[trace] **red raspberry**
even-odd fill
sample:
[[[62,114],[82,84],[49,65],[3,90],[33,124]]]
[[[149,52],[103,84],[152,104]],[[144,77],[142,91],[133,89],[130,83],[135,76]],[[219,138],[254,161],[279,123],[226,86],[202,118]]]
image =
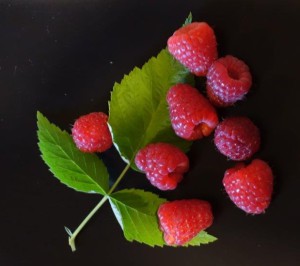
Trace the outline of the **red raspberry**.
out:
[[[215,35],[213,30],[207,23],[203,22],[194,22],[183,27],[177,30],[168,40],[168,49],[171,54],[182,64],[186,67],[194,74],[198,76],[205,76],[208,69],[214,60],[216,60],[218,56],[217,49],[217,45]]]
[[[263,213],[270,204],[273,188],[273,175],[271,169],[267,163],[258,159],[254,159],[252,163],[247,166],[243,163],[238,163],[235,167],[230,169],[226,171],[223,180],[223,184],[227,193],[236,206],[246,212],[246,213],[257,214]]]
[[[189,140],[194,140],[199,139],[210,134],[218,124],[218,117],[215,109],[205,97],[196,89],[186,84],[178,84],[170,88],[167,95],[167,101],[169,106],[170,118],[173,128],[176,134],[180,137]]]
[[[195,199],[191,199],[189,200],[175,200],[177,201],[163,203],[158,210],[158,215],[160,227],[164,234],[164,238],[165,242],[169,245],[184,245],[196,236],[199,232],[207,228],[212,225],[213,220],[213,216],[210,204],[206,201]]]
[[[242,61],[232,56],[229,55],[225,57],[220,58],[213,63],[209,69],[207,75],[207,84],[206,88],[208,97],[215,106],[222,107],[233,105],[237,101],[242,99],[249,90],[252,84],[252,78],[248,66]]]
[[[244,160],[249,158],[256,152],[257,152],[260,146],[260,134],[259,129],[255,126],[251,120],[246,117],[232,117],[226,119],[219,124],[215,131],[214,142],[219,151],[224,155],[228,157],[233,160],[239,161]]]
[[[141,171],[145,172],[147,177],[152,184],[161,190],[172,190],[176,188],[177,184],[181,181],[183,177],[183,173],[187,172],[189,168],[189,161],[187,156],[178,148],[170,144],[164,143],[156,143],[154,144],[150,144],[145,147],[138,152],[135,158],[135,162],[137,166]]]
[[[112,139],[107,123],[108,117],[105,113],[99,112],[95,112],[80,117],[76,120],[72,129],[72,133],[73,139],[78,149],[84,152],[90,152],[88,153],[97,152],[102,152],[108,150],[112,145]]]

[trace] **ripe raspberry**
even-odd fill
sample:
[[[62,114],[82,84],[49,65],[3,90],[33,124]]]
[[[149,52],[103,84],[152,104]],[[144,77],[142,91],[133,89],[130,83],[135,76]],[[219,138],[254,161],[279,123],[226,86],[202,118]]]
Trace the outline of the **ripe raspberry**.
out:
[[[213,61],[217,59],[218,55],[217,50],[217,45],[215,35],[213,30],[207,23],[203,22],[194,22],[183,27],[177,30],[168,40],[168,49],[171,54],[182,64],[186,67],[194,74],[198,76],[205,76],[209,68]]]
[[[158,215],[160,227],[164,234],[164,238],[165,242],[169,245],[184,245],[196,236],[199,232],[207,228],[212,225],[213,220],[213,216],[210,205],[208,202],[196,199],[189,200],[178,200],[171,202],[164,203],[159,207],[158,211]]]
[[[196,89],[186,84],[178,84],[170,88],[167,95],[167,101],[169,106],[170,118],[173,128],[176,134],[180,137],[189,140],[194,140],[199,139],[210,134],[218,124],[218,117],[215,109],[205,97]]]
[[[224,155],[228,157],[233,160],[239,161],[244,160],[249,158],[256,152],[257,152],[260,146],[260,134],[259,129],[255,126],[251,120],[246,117],[232,117],[226,119],[219,124],[215,131],[214,142],[219,151]]]
[[[138,152],[135,158],[135,162],[137,166],[141,171],[145,172],[147,177],[152,184],[161,190],[172,190],[176,188],[177,184],[181,181],[183,177],[183,173],[187,172],[189,168],[189,161],[187,156],[178,148],[170,144],[164,143],[156,143],[154,144],[150,144],[145,147]]]
[[[273,189],[273,175],[271,169],[267,163],[258,159],[254,159],[252,163],[247,166],[243,163],[238,163],[235,167],[230,169],[226,171],[223,180],[223,184],[228,195],[235,205],[247,213],[255,214],[259,214],[264,212],[270,203]]]
[[[206,88],[208,97],[212,103],[216,106],[220,107],[224,107],[232,105],[237,101],[242,99],[249,90],[252,84],[252,78],[248,66],[242,61],[232,56],[229,55],[225,57],[220,58],[213,63],[209,69],[207,75],[207,84]]]
[[[101,112],[95,112],[80,117],[76,120],[72,129],[72,133],[73,139],[78,149],[84,152],[90,152],[88,153],[97,152],[102,152],[108,150],[112,145],[112,138],[107,124],[108,116]]]

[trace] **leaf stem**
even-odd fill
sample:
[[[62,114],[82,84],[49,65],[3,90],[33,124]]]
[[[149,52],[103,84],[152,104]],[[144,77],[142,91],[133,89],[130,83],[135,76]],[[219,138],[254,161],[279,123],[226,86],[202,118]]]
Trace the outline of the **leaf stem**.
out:
[[[109,198],[109,197],[113,192],[123,178],[126,173],[130,167],[130,163],[126,165],[126,166],[121,173],[115,182],[112,186],[109,191],[93,209],[80,224],[74,232],[70,235],[69,240],[69,245],[70,245],[73,252],[76,251],[75,239],[80,232],[93,216],[102,206]]]
[[[86,217],[72,234],[69,238],[69,245],[70,245],[73,252],[76,251],[75,240],[77,236],[79,233],[88,222],[91,218],[100,208],[105,202],[108,198],[108,195],[105,195],[101,200],[95,207]]]
[[[108,197],[115,189],[123,178],[126,173],[129,170],[131,163],[130,161],[123,170],[115,182],[112,186],[108,193],[107,192]]]

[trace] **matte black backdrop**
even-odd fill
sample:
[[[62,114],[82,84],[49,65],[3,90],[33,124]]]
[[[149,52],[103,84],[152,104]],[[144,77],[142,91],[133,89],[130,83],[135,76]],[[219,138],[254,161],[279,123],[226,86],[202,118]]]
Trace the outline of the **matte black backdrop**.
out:
[[[300,2],[296,0],[250,1],[224,1],[218,0],[174,1],[0,1],[0,119],[1,161],[0,224],[0,265],[8,266],[29,265],[126,265],[242,265],[300,265],[299,242],[299,199],[300,175],[299,100],[300,96],[299,51]],[[157,192],[169,199],[198,197],[212,201],[215,214],[215,223],[208,231],[220,239],[214,244],[192,248],[152,248],[136,243],[130,243],[125,240],[108,204],[104,206],[78,238],[78,251],[73,254],[68,245],[64,225],[74,229],[99,200],[99,196],[77,193],[59,183],[51,174],[39,156],[36,133],[36,111],[40,110],[52,121],[67,130],[77,116],[93,111],[108,111],[107,103],[114,82],[119,80],[135,66],[139,66],[165,46],[167,38],[183,22],[189,11],[193,11],[194,19],[206,21],[214,27],[218,39],[220,55],[232,54],[245,60],[251,68],[254,78],[254,86],[246,101],[221,112],[221,117],[234,114],[246,115],[253,119],[261,129],[263,145],[257,156],[268,161],[273,168],[276,177],[273,201],[265,215],[248,216],[234,206],[225,195],[221,183],[224,170],[234,164],[214,150],[211,137],[195,143],[189,153],[191,160],[191,170],[176,191],[162,193],[152,188],[142,175],[131,171],[119,187],[138,187]],[[112,149],[102,156],[114,180],[124,166],[116,151]]]

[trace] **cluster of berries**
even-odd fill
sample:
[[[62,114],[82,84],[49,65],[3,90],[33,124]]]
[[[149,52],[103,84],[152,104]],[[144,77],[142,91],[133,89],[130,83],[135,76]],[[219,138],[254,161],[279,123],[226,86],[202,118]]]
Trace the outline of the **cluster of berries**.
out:
[[[180,137],[189,141],[198,140],[209,135],[214,131],[214,142],[217,149],[228,158],[235,161],[243,161],[251,158],[260,146],[260,132],[251,120],[245,117],[235,117],[227,118],[219,123],[216,107],[222,107],[231,106],[247,94],[252,84],[252,79],[248,66],[242,61],[230,55],[218,59],[217,44],[213,29],[206,22],[194,22],[179,29],[168,39],[168,49],[171,54],[192,73],[197,76],[206,76],[206,90],[207,98],[195,88],[187,84],[176,84],[169,89],[166,99],[168,105],[171,123],[175,133]],[[253,214],[263,213],[270,203],[273,187],[273,173],[267,163],[259,159],[255,159],[248,166],[241,162],[224,173],[223,184],[227,193],[236,206],[248,213]],[[158,216],[160,227],[164,234],[165,242],[169,245],[184,245],[193,238],[201,231],[209,227],[213,221],[212,207],[207,201],[196,199],[189,199],[163,203],[158,210]],[[140,150],[135,157],[135,164],[141,171],[145,173],[152,185],[162,190],[170,190],[175,189],[189,168],[189,159],[179,148],[167,143],[151,143]],[[78,119],[75,123],[72,130],[73,138],[78,148],[84,152],[103,152],[112,146],[112,139],[107,124],[107,115],[100,113],[92,113]]]

